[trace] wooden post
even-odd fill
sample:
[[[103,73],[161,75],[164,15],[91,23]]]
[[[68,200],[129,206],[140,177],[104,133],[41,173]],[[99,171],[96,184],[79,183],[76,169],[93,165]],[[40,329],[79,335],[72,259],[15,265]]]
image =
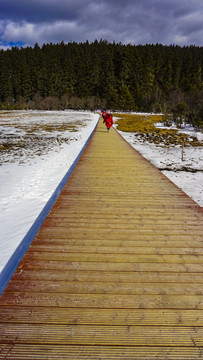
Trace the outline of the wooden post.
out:
[[[181,160],[184,161],[184,139],[183,137],[182,148],[182,153]]]

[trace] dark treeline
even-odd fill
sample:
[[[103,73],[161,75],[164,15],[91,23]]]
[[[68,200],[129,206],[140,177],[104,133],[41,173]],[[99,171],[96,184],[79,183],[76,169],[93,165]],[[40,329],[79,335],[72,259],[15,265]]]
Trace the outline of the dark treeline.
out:
[[[22,48],[14,47],[6,51],[0,50],[0,108],[19,109],[25,108],[38,109],[62,109],[66,108],[81,109],[95,109],[101,107],[108,107],[114,110],[121,110],[150,111],[172,113],[178,117],[187,116],[190,122],[200,126],[203,121],[203,47],[191,46],[187,47],[155,45],[124,45],[120,43],[111,43],[102,40],[93,42],[60,44],[46,44],[40,48],[38,44],[33,47]]]

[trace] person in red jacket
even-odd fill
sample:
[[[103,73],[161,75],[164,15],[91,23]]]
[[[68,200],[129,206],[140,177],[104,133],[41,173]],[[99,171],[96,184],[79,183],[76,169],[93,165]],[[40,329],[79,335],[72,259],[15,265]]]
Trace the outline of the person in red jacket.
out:
[[[105,124],[107,128],[107,131],[108,133],[110,128],[113,124],[113,118],[111,113],[110,110],[107,110],[107,111],[104,118],[103,123],[105,123]]]

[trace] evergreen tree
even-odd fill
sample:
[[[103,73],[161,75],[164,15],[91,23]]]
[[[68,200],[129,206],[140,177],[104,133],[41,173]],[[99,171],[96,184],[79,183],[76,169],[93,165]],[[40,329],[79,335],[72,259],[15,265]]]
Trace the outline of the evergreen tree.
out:
[[[123,84],[121,87],[120,98],[119,103],[122,110],[132,110],[136,107],[135,106],[132,94],[131,94],[129,89],[127,85]]]
[[[7,101],[12,101],[13,97],[14,97],[13,90],[11,75],[11,66],[9,57],[8,55],[7,57],[8,53],[4,53],[3,50],[0,53],[0,101],[3,103]]]

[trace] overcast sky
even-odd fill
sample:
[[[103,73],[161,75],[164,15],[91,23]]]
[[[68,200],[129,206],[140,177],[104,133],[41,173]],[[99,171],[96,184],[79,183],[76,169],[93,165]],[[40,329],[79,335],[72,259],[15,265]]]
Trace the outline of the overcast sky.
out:
[[[187,45],[203,46],[203,0],[0,0],[0,48],[5,49],[12,46],[32,46],[37,42],[40,46],[45,43],[58,43],[62,41],[66,43],[71,41],[82,42],[104,39],[110,42],[114,41],[126,44],[152,44],[161,43],[165,45],[173,44],[182,46]]]

